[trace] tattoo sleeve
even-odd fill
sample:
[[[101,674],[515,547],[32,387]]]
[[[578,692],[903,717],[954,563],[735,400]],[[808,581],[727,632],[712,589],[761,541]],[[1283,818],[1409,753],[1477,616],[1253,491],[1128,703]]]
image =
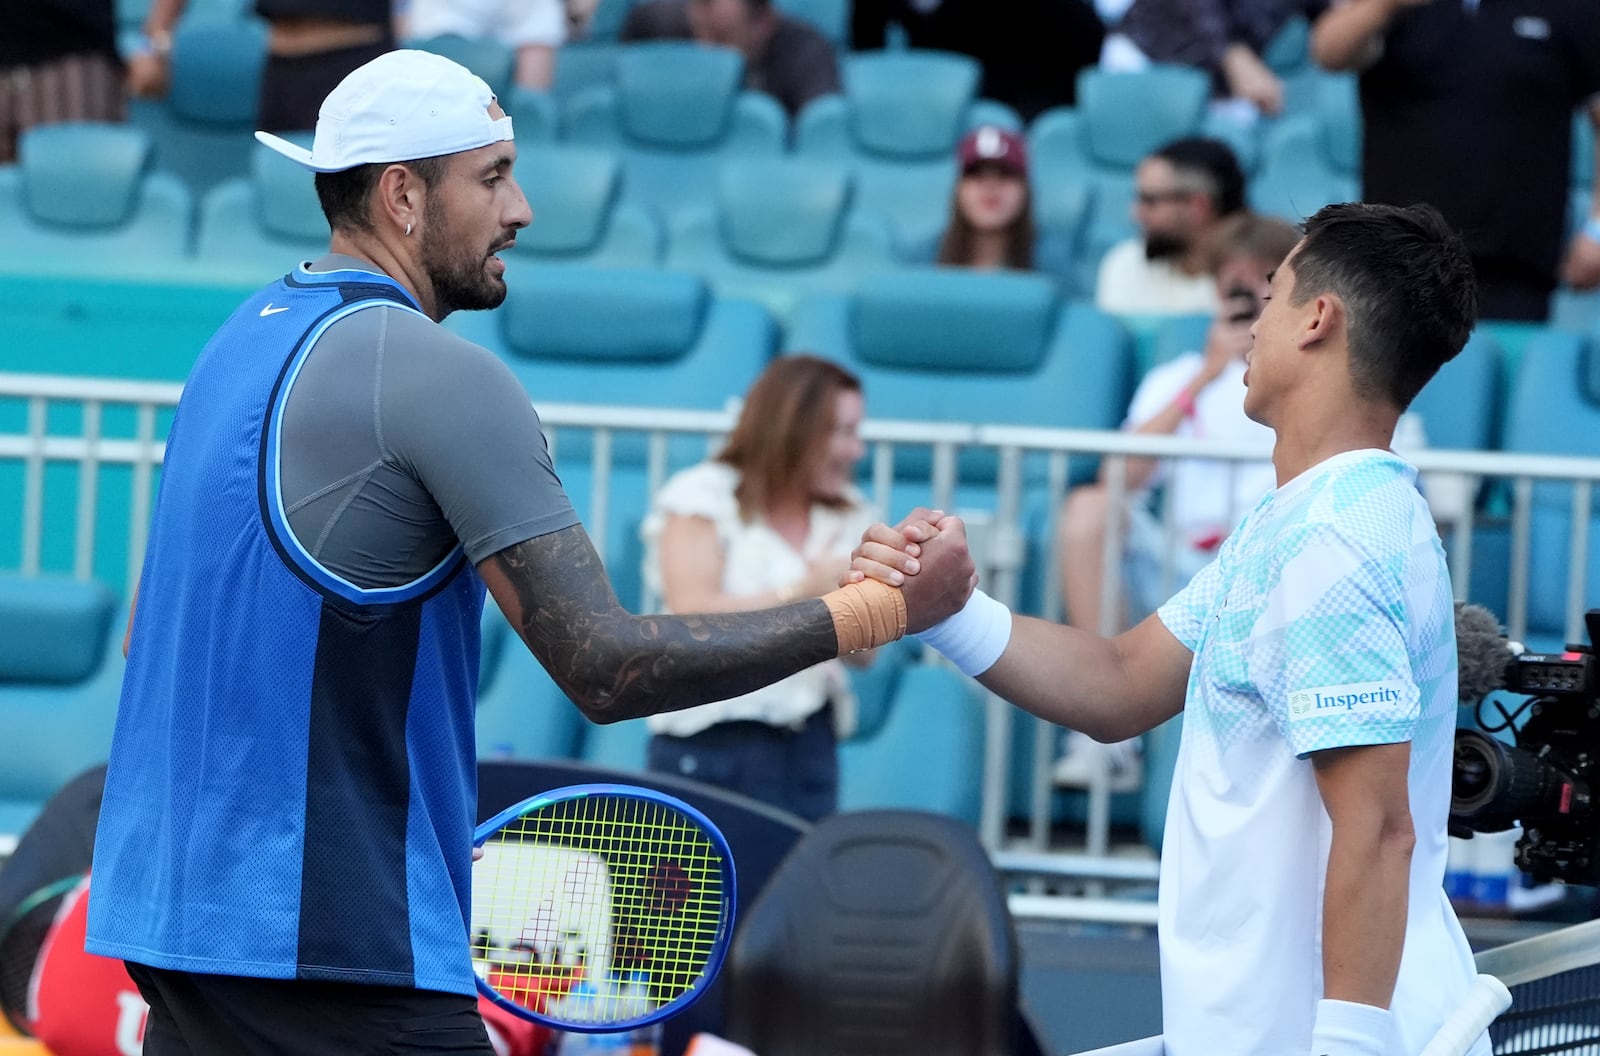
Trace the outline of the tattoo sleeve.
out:
[[[479,571],[525,643],[565,693],[594,721],[603,723],[679,709],[746,693],[836,656],[838,645],[831,614],[820,598],[760,611],[706,615],[632,615],[621,607],[583,526],[575,526],[508,547],[480,562]]]

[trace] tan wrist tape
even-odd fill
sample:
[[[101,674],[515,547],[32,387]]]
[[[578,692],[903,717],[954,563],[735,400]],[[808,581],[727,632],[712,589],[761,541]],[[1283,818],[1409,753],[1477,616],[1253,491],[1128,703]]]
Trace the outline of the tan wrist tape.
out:
[[[832,617],[838,642],[838,652],[841,656],[885,645],[904,636],[907,628],[907,610],[902,590],[869,578],[862,582],[849,584],[823,595],[821,599],[827,606]]]

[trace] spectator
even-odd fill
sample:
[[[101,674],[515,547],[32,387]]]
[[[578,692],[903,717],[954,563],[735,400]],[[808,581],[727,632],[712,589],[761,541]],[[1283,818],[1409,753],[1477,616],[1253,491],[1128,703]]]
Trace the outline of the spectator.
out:
[[[1035,229],[1028,178],[1028,161],[1025,143],[1019,134],[994,126],[984,126],[966,133],[956,150],[961,172],[951,200],[949,219],[937,250],[937,264],[977,268],[1030,270],[1034,265]]]
[[[1600,130],[1600,6],[1590,0],[1439,0],[1430,4],[1397,0],[1349,0],[1326,9],[1313,23],[1311,52],[1319,64],[1331,70],[1359,70],[1363,127],[1362,191],[1368,201],[1401,204],[1423,201],[1433,204],[1466,239],[1478,279],[1481,311],[1484,318],[1536,322],[1548,319],[1551,295],[1560,280],[1580,290],[1600,286],[1600,167],[1595,172],[1588,219],[1563,250],[1568,218],[1572,111],[1582,105]]]
[[[514,81],[518,86],[541,91],[549,90],[553,83],[557,50],[566,42],[568,31],[568,12],[562,0],[408,0],[405,35],[411,39],[421,41],[440,36],[453,35],[469,39],[492,39],[515,49],[516,57]]]
[[[1244,209],[1245,178],[1233,151],[1219,140],[1190,136],[1165,145],[1143,160],[1136,169],[1133,217],[1142,235],[1112,247],[1100,264],[1095,295],[1097,305],[1107,312],[1127,314],[1178,314],[1216,311],[1214,284],[1205,267],[1205,241],[1223,219]]]
[[[1132,0],[1106,41],[1100,64],[1110,71],[1140,70],[1153,63],[1191,65],[1212,75],[1215,95],[1239,104],[1228,109],[1250,121],[1261,114],[1278,117],[1284,106],[1284,85],[1262,58],[1267,45],[1293,15],[1303,10],[1306,0]]]
[[[9,6],[6,30],[0,37],[0,163],[14,162],[20,135],[33,126],[69,121],[123,121],[127,115],[124,73],[116,46],[114,5],[111,0],[34,0]]]
[[[368,61],[395,48],[396,38],[390,0],[344,0],[336,6],[311,0],[256,0],[255,11],[268,24],[268,56],[262,75],[257,121],[260,128],[271,133],[313,130],[322,101],[345,76]],[[170,78],[169,56],[173,29],[185,10],[189,0],[152,0],[143,30],[152,47],[133,63],[129,73],[135,95],[156,99],[167,94]]]
[[[898,26],[909,47],[955,52],[975,58],[983,68],[979,95],[1009,105],[1028,123],[1049,108],[1074,105],[1078,71],[1097,63],[1105,28],[1093,7],[1082,0],[1010,0],[1002,6],[990,0],[854,0],[852,7],[852,45],[859,50],[886,48],[890,25]]]
[[[834,362],[807,355],[790,355],[774,361],[751,386],[735,428],[718,456],[672,476],[657,495],[641,531],[646,543],[645,576],[670,612],[727,612],[768,607],[828,593],[849,566],[851,550],[875,516],[851,481],[865,450],[858,431],[864,408],[859,380]],[[835,811],[838,785],[837,739],[855,728],[854,697],[842,662],[832,659],[740,697],[652,717],[648,768],[722,786],[814,821]]]
[[[692,39],[704,44],[730,47],[740,52],[745,58],[745,88],[775,96],[792,118],[813,98],[841,91],[835,48],[823,34],[809,24],[774,10],[770,0],[652,0],[631,9],[619,37],[624,42],[657,39]]]
[[[1221,310],[1212,321],[1203,350],[1187,352],[1152,369],[1139,384],[1123,427],[1136,434],[1168,435],[1260,445],[1264,461],[1253,463],[1187,459],[1170,463],[1144,457],[1126,462],[1126,492],[1121,508],[1114,511],[1103,468],[1100,481],[1073,489],[1064,505],[1058,537],[1067,623],[1093,634],[1115,634],[1147,615],[1214,557],[1219,544],[1275,482],[1270,460],[1272,430],[1246,417],[1242,398],[1246,355],[1251,347],[1250,329],[1260,311],[1270,275],[1296,245],[1298,232],[1284,221],[1244,212],[1222,223],[1206,245],[1206,258]],[[1068,732],[1065,751],[1053,773],[1058,784],[1086,784],[1095,751],[1105,753],[1116,789],[1135,788],[1141,775],[1136,740],[1102,745],[1081,733]],[[1124,610],[1107,616],[1101,606],[1106,532],[1114,527],[1123,535]],[[1165,520],[1151,510],[1150,495],[1156,486],[1164,486]]]

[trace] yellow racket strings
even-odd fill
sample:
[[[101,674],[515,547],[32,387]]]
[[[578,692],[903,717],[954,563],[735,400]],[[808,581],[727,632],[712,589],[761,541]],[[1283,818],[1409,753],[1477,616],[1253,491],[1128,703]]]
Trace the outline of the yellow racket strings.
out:
[[[672,1002],[699,983],[724,925],[723,860],[716,844],[688,816],[664,803],[632,796],[596,794],[543,804],[507,824],[474,869],[473,952],[490,983],[504,996],[558,1018],[624,1022]],[[575,987],[582,996],[583,1010],[573,1009]]]

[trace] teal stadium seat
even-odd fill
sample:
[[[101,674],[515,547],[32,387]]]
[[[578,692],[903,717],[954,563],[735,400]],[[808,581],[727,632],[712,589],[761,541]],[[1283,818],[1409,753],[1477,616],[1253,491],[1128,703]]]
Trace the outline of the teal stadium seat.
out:
[[[407,42],[406,46],[446,57],[462,65],[484,80],[504,106],[513,91],[516,54],[512,46],[492,38],[478,37],[469,38],[456,34],[443,34]],[[517,131],[520,139],[522,130],[518,127]]]
[[[1113,428],[1119,422],[1131,390],[1133,349],[1122,325],[1086,303],[1063,303],[1055,283],[1043,275],[932,268],[905,268],[866,277],[852,295],[811,297],[800,305],[785,343],[789,349],[814,351],[844,361],[862,377],[871,417],[1091,429]],[[929,450],[909,447],[896,452],[895,477],[919,490],[910,499],[927,502],[933,462]],[[976,451],[961,454],[956,470],[962,484],[992,497],[997,465],[994,456]],[[1030,458],[1024,468],[1029,483],[1041,483],[1044,471]],[[1075,477],[1094,472],[1093,459],[1076,458]]]
[[[796,152],[802,156],[846,162],[854,175],[856,206],[889,218],[899,258],[906,261],[930,260],[947,218],[957,170],[955,150],[961,136],[970,128],[986,121],[1018,128],[1016,116],[995,103],[976,101],[980,69],[975,61],[965,56],[933,51],[909,50],[852,54],[842,62],[843,95],[821,97],[809,103],[796,120]]]
[[[563,107],[575,97],[592,88],[611,85],[615,82],[617,57],[625,46],[612,40],[584,39],[570,41],[557,50],[553,83],[550,90],[551,97]]]
[[[503,108],[513,118],[516,141],[519,147],[519,166],[521,156],[520,151],[533,144],[547,143],[559,139],[561,131],[560,104],[552,92],[533,89],[513,85],[500,100]],[[525,174],[520,167],[517,171],[519,179]]]
[[[316,193],[312,174],[264,145],[254,145],[248,177],[226,181],[208,193],[201,202],[196,237],[195,256],[209,274],[261,285],[279,278],[302,261],[313,260],[327,253],[331,233]],[[309,147],[309,134],[291,134],[289,138]]]
[[[506,303],[494,312],[455,313],[445,324],[505,359],[537,405],[577,403],[664,409],[721,410],[729,400],[741,396],[773,354],[778,335],[771,317],[755,303],[717,299],[702,280],[684,273],[517,263],[507,269],[509,293]],[[610,476],[597,476],[596,438],[591,430],[553,428],[548,425],[556,469],[601,551],[622,604],[634,610],[641,601],[639,524],[649,500],[649,445],[644,434],[619,432],[610,437]],[[707,455],[704,438],[682,437],[665,445],[667,472],[691,464]]]
[[[1066,240],[1073,248],[1078,273],[1075,289],[1092,290],[1100,259],[1111,246],[1137,233],[1131,215],[1135,168],[1148,154],[1175,139],[1204,132],[1210,88],[1208,75],[1190,67],[1158,66],[1137,73],[1109,73],[1092,67],[1079,72],[1075,109],[1058,108],[1038,116],[1028,135],[1038,220],[1042,234]]]
[[[1316,84],[1314,112],[1285,117],[1267,133],[1260,170],[1247,189],[1252,207],[1297,224],[1326,204],[1358,200],[1361,193],[1362,126],[1356,80],[1350,75],[1320,77]]]
[[[731,159],[720,167],[712,207],[682,214],[668,241],[667,267],[702,275],[721,297],[747,297],[763,304],[782,322],[787,321],[800,297],[815,293],[847,293],[862,277],[891,267],[895,261],[888,228],[881,218],[854,210],[851,175],[844,163],[814,158]]]
[[[873,736],[845,742],[840,749],[840,810],[845,811],[896,807],[929,810],[955,817],[976,827],[979,821],[981,790],[983,786],[984,709],[974,683],[943,662],[914,665],[903,672],[886,719]]]
[[[261,76],[266,58],[266,32],[264,23],[255,18],[185,17],[174,32],[171,59],[171,88],[163,101],[135,101],[131,108],[132,122],[150,131],[156,141],[156,167],[179,177],[197,198],[219,183],[248,173],[258,106]]]
[[[742,90],[743,59],[736,51],[673,41],[632,44],[618,52],[615,85],[589,88],[569,101],[564,116],[565,137],[568,142],[616,151],[622,160],[624,198],[652,208],[665,223],[684,208],[701,204],[721,162],[733,156],[776,156],[785,150],[789,119],[771,96]]]
[[[124,628],[116,596],[101,584],[58,577],[27,577],[10,574],[0,576],[0,834],[20,835],[51,796],[77,774],[107,760],[120,691],[123,663],[119,652]]]
[[[1596,148],[1593,123],[1581,107],[1574,116],[1571,170],[1570,229],[1575,232],[1590,216]],[[1600,290],[1579,291],[1563,286],[1557,291],[1552,304],[1551,324],[1568,329],[1585,331],[1600,326]]]
[[[518,179],[534,212],[533,224],[517,234],[517,241],[509,256],[516,261],[582,264],[592,266],[642,268],[655,266],[661,257],[663,238],[661,226],[652,212],[637,203],[621,200],[621,163],[614,152],[562,144],[537,144],[519,148]]]
[[[1482,329],[1474,332],[1456,358],[1445,364],[1414,400],[1409,410],[1421,419],[1429,448],[1489,451],[1498,448],[1501,400],[1501,348],[1492,336]]]
[[[134,276],[181,265],[187,254],[192,203],[188,190],[173,177],[150,171],[153,144],[148,133],[124,124],[70,123],[33,127],[19,141],[19,160],[15,165],[0,167],[0,221],[6,230],[3,268],[31,273],[66,271],[79,275]]]
[[[477,752],[480,759],[577,759],[586,721],[560,690],[507,622],[492,597],[486,601],[482,624],[483,658],[475,720]]]
[[[1535,335],[1523,348],[1507,411],[1502,446],[1507,452],[1600,458],[1600,333],[1580,334],[1551,329]],[[1565,644],[1565,610],[1569,585],[1576,572],[1570,557],[1573,486],[1562,482],[1539,482],[1534,485],[1531,524],[1527,645],[1534,650],[1558,649]],[[1584,608],[1600,604],[1600,502],[1598,495],[1589,517],[1586,574],[1580,585]]]

